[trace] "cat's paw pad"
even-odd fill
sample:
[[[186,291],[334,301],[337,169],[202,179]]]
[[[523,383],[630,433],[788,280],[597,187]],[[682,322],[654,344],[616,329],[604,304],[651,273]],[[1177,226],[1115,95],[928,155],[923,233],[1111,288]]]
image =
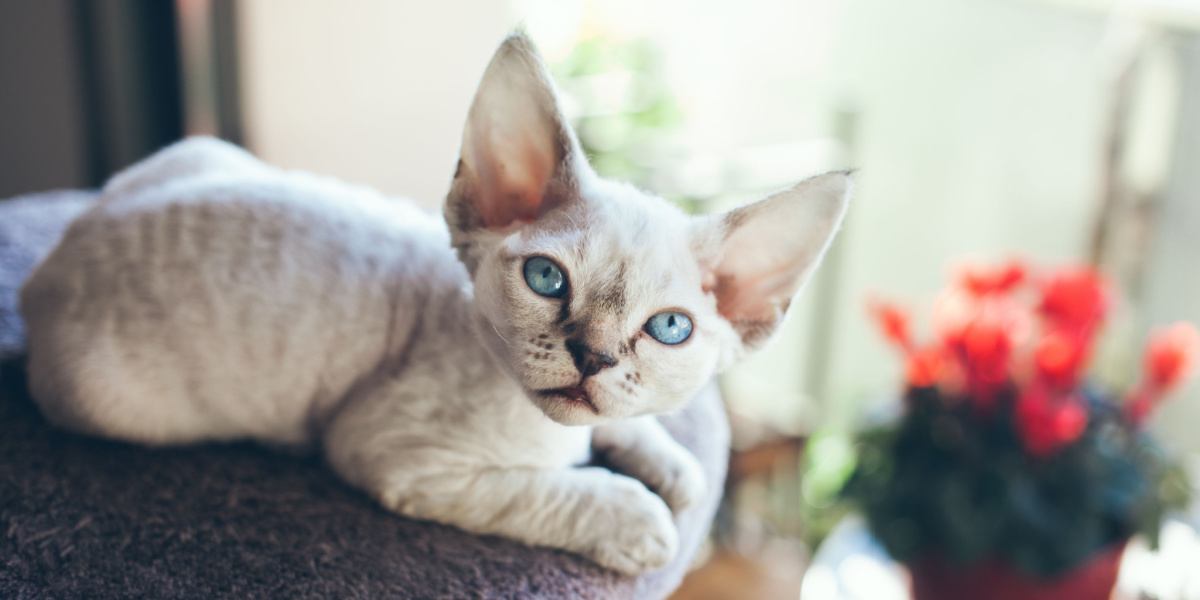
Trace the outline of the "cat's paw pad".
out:
[[[701,466],[690,454],[682,454],[677,458],[662,465],[661,482],[654,488],[672,510],[677,514],[699,503],[703,498],[706,491],[706,479]]]
[[[603,531],[598,531],[599,539],[591,554],[594,560],[604,566],[628,575],[636,575],[665,566],[674,558],[678,551],[678,532],[672,520],[670,511],[661,499],[634,481],[630,481],[629,489],[617,490],[612,502],[612,520],[602,525]]]

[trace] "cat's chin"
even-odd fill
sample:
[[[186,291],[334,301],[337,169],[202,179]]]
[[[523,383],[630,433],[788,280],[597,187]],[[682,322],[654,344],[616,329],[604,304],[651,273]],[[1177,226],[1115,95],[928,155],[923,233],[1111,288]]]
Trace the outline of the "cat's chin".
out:
[[[600,406],[595,402],[593,394],[588,390],[586,385],[577,385],[567,387],[538,390],[531,390],[530,396],[535,405],[552,420],[562,425],[590,425],[609,420]]]

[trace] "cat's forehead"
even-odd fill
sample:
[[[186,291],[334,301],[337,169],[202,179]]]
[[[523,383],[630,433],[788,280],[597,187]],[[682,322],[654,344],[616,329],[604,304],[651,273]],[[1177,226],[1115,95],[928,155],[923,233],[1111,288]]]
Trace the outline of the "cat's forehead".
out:
[[[680,259],[690,259],[690,218],[671,203],[626,185],[603,182],[582,191],[580,199],[547,221],[546,227],[541,228],[542,243],[569,247],[569,260],[579,266],[598,273],[620,269],[633,276],[642,271],[678,270]]]

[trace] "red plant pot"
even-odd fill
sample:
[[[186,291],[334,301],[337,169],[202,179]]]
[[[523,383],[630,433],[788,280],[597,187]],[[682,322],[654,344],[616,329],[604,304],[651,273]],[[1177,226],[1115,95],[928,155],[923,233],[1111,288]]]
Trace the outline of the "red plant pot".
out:
[[[913,596],[917,600],[957,600],[969,598],[973,600],[1109,600],[1115,586],[1125,543],[1120,543],[1099,552],[1088,561],[1059,577],[1047,580],[1035,579],[1018,571],[1006,563],[990,561],[968,567],[958,567],[939,559],[931,558],[918,561],[909,566]]]

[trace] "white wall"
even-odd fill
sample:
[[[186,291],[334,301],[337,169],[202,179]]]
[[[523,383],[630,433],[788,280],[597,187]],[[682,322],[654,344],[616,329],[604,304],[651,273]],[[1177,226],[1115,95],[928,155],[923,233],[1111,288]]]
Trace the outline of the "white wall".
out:
[[[430,207],[441,203],[453,173],[463,122],[474,88],[493,49],[516,21],[506,2],[387,0],[330,1],[326,0],[247,0],[237,3],[247,146],[267,160],[286,167],[311,170],[378,187],[390,194],[409,196]]]
[[[1143,327],[1185,319],[1200,325],[1200,170],[1195,167],[1200,155],[1200,36],[1194,34],[1178,45],[1182,84],[1179,105],[1186,108],[1180,115],[1174,134],[1174,151],[1179,159],[1171,170],[1165,197],[1155,220],[1156,233],[1149,255]],[[1200,377],[1195,377],[1189,386],[1161,410],[1154,423],[1174,445],[1200,453]]]

